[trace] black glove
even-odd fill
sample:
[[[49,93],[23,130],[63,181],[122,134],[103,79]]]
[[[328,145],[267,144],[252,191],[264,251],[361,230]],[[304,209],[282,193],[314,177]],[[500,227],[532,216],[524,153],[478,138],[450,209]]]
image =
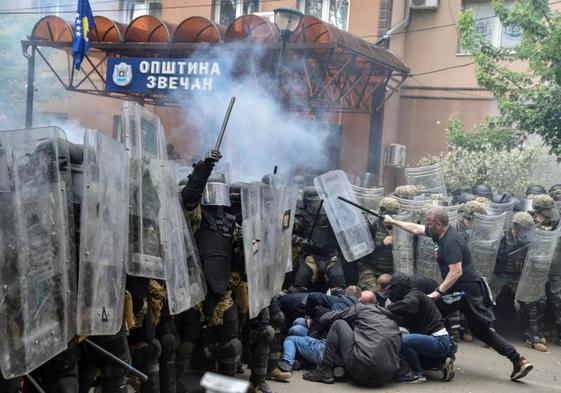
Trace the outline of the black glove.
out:
[[[213,165],[218,162],[221,158],[222,156],[219,150],[212,149],[208,151],[207,154],[204,159],[205,163]]]

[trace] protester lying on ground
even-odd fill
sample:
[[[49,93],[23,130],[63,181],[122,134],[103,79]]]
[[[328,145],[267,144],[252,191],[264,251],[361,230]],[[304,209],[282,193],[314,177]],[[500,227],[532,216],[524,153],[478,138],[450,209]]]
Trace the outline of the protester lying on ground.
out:
[[[433,300],[419,290],[412,287],[411,279],[407,275],[400,273],[394,273],[387,288],[391,303],[387,307],[396,322],[407,329],[409,334],[401,334],[401,352],[411,369],[409,373],[399,376],[398,381],[406,383],[421,383],[426,381],[425,369],[439,367],[442,371],[444,381],[450,381],[454,376],[454,361],[449,355],[452,348],[451,340],[445,328],[442,316]]]
[[[276,379],[282,381],[288,380],[292,375],[292,369],[299,369],[303,367],[312,368],[320,364],[323,358],[326,342],[325,338],[308,336],[311,319],[299,318],[294,321],[293,326],[289,329],[289,334],[284,341],[283,346],[283,355],[277,366],[277,370],[275,370]]]
[[[304,379],[315,382],[334,383],[334,369],[341,367],[356,381],[367,386],[380,386],[392,379],[399,367],[399,356],[400,346],[399,329],[397,325],[389,316],[389,312],[381,307],[374,305],[357,304],[345,310],[326,313],[320,319],[321,328],[329,328],[323,359],[318,368],[305,374]]]

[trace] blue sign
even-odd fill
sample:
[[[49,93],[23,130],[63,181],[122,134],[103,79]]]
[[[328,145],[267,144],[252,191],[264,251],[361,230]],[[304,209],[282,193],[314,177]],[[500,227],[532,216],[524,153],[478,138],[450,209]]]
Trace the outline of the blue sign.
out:
[[[132,93],[167,93],[181,91],[212,91],[216,86],[217,81],[221,76],[221,67],[218,62],[189,59],[165,58],[120,58],[110,57],[107,61],[106,90],[111,92]]]

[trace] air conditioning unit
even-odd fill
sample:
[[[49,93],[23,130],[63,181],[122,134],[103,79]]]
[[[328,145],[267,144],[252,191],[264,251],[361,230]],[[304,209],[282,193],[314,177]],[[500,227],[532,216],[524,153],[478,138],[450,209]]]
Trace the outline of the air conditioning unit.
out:
[[[392,167],[401,168],[405,167],[406,161],[406,146],[398,144],[390,144],[386,147],[385,154],[385,166]]]
[[[411,0],[410,7],[413,10],[434,10],[438,8],[439,4],[439,0]]]

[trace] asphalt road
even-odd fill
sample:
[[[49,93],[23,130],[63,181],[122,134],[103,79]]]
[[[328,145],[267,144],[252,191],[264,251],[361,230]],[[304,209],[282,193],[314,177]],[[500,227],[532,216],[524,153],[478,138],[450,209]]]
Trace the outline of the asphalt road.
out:
[[[547,353],[541,353],[526,347],[522,342],[514,342],[518,350],[533,363],[534,368],[527,377],[517,382],[513,382],[509,379],[512,367],[509,361],[492,350],[482,346],[481,342],[475,341],[471,343],[461,343],[456,360],[456,375],[452,382],[446,383],[439,380],[441,373],[435,373],[433,379],[429,379],[423,384],[402,384],[393,382],[377,389],[361,387],[351,382],[341,382],[333,384],[313,383],[302,379],[303,371],[295,371],[289,383],[269,381],[274,393],[326,393],[378,391],[383,392],[428,392],[435,393],[439,392],[454,393],[496,392],[501,393],[532,392],[561,392],[561,347],[554,345],[549,345]]]

